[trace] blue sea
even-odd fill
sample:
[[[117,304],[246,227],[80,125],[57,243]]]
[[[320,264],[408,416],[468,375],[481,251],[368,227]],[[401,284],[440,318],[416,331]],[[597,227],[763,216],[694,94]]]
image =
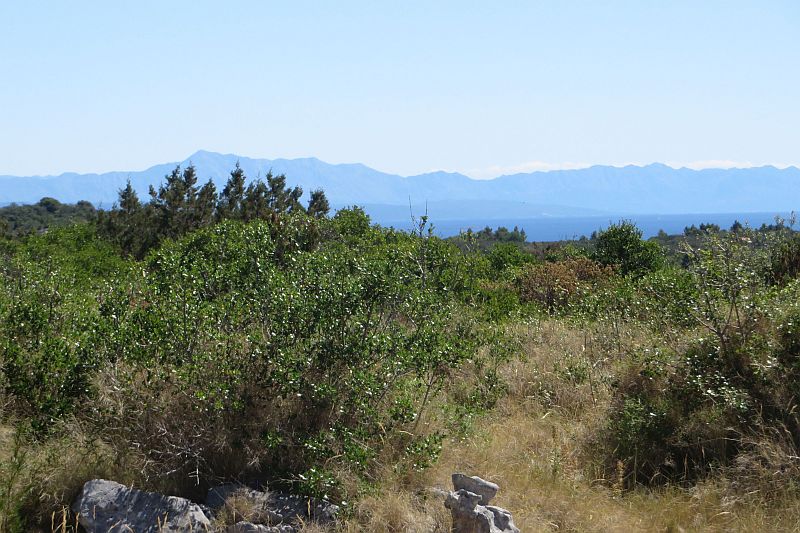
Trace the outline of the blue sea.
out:
[[[676,214],[664,215],[648,214],[565,217],[513,218],[500,218],[473,220],[430,220],[434,228],[434,233],[442,237],[454,236],[467,229],[480,230],[487,226],[495,229],[501,225],[511,229],[515,226],[525,230],[528,241],[552,241],[572,239],[578,239],[582,236],[589,237],[593,233],[623,219],[632,221],[643,231],[645,239],[654,236],[661,230],[669,234],[681,234],[686,226],[714,223],[726,230],[736,221],[754,227],[774,223],[777,215],[787,219],[790,213],[721,213],[705,214]],[[410,220],[403,221],[377,220],[373,222],[409,231],[412,225]]]

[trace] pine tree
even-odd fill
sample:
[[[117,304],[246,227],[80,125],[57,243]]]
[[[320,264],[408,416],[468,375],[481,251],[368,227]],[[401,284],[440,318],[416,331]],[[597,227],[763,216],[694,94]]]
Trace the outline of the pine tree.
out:
[[[118,192],[118,201],[109,212],[105,213],[101,211],[98,217],[98,229],[118,245],[123,253],[141,257],[146,252],[148,237],[148,229],[145,225],[146,220],[145,209],[128,179],[125,187]]]
[[[327,216],[330,210],[330,206],[323,190],[319,189],[312,191],[308,205],[307,212],[310,216],[321,218]]]
[[[119,209],[127,215],[131,215],[139,211],[142,205],[135,190],[132,187],[130,180],[127,180],[126,187],[119,191]]]
[[[219,197],[217,208],[217,215],[218,219],[242,219],[242,210],[245,193],[245,186],[246,176],[237,160],[235,168],[230,174],[229,178]]]
[[[217,198],[216,187],[210,179],[199,191],[195,203],[192,210],[193,214],[192,221],[193,226],[198,228],[208,226],[214,222],[215,216],[215,211],[217,203]]]
[[[270,194],[266,184],[262,180],[258,180],[247,187],[242,205],[242,219],[248,221],[258,219],[266,219],[269,214],[273,212],[270,205]]]

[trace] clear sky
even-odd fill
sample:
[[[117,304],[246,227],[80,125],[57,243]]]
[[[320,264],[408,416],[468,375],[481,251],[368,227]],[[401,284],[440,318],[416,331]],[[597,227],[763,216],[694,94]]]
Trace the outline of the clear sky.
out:
[[[580,165],[663,162],[674,165],[793,164],[800,162],[800,2],[759,0],[509,1],[207,1],[203,0],[71,1],[3,0],[0,4],[0,174],[32,174],[141,169],[157,163],[180,160],[199,149],[270,158],[314,156],[330,162],[361,162],[384,171],[411,174],[437,169],[458,170],[480,178],[508,171]]]

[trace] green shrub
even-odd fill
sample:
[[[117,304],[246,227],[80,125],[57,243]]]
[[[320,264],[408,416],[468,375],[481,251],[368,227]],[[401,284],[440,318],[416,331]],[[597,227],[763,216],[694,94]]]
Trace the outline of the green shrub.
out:
[[[697,326],[697,319],[694,313],[699,297],[697,286],[694,278],[690,272],[684,269],[675,267],[668,267],[645,275],[636,283],[636,289],[639,296],[636,300],[635,311],[638,319],[650,325],[659,332],[672,328],[684,329]]]
[[[277,234],[273,222],[222,223],[165,244],[149,256],[144,280],[112,298],[104,318],[118,317],[114,350],[130,370],[121,375],[124,403],[138,401],[140,406],[128,405],[123,416],[126,422],[110,440],[122,447],[134,442],[148,453],[154,470],[184,473],[192,469],[208,476],[242,475],[254,465],[297,482],[304,491],[326,494],[336,487],[325,481],[334,464],[366,473],[385,450],[414,455],[414,464],[427,465],[433,434],[422,422],[437,396],[466,360],[475,359],[483,337],[477,315],[461,298],[474,281],[466,278],[470,268],[459,249],[434,237],[419,237],[373,227],[358,211],[351,211],[322,224],[324,239],[315,247],[304,238],[302,218]],[[223,465],[220,455],[232,446],[243,452],[235,464]]]
[[[771,283],[782,285],[796,278],[800,275],[800,233],[793,232],[783,229],[776,235],[772,236],[772,241],[769,248],[769,265],[768,278]]]
[[[92,376],[102,361],[103,354],[96,347],[103,342],[100,334],[102,330],[93,291],[107,282],[127,274],[127,266],[106,243],[96,238],[91,226],[75,226],[51,231],[47,235],[32,237],[18,248],[3,276],[3,293],[0,298],[4,304],[0,310],[0,367],[4,375],[6,390],[15,398],[14,409],[31,420],[36,430],[43,433],[55,420],[72,411],[78,400],[89,393]]]
[[[629,221],[622,221],[617,224],[613,224],[604,230],[598,232],[594,238],[594,259],[605,265],[615,265],[623,275],[640,276],[658,269],[664,264],[663,252],[656,241],[642,241],[642,231],[633,223]]]
[[[516,268],[533,261],[535,256],[522,250],[518,245],[511,243],[497,243],[491,249],[488,254],[489,263],[494,272],[499,274],[511,269]]]
[[[798,330],[795,326],[798,316],[791,295],[788,312],[783,310],[782,297],[767,286],[770,248],[752,232],[742,229],[735,233],[712,232],[699,247],[686,248],[690,263],[687,275],[663,270],[637,281],[649,300],[647,313],[662,313],[664,323],[697,331],[695,338],[674,352],[661,352],[658,357],[632,362],[627,377],[618,385],[609,418],[610,470],[619,460],[625,464],[629,479],[639,481],[694,480],[716,468],[730,466],[743,453],[747,453],[766,428],[779,429],[800,445],[800,427],[796,407],[800,401],[796,358]]]

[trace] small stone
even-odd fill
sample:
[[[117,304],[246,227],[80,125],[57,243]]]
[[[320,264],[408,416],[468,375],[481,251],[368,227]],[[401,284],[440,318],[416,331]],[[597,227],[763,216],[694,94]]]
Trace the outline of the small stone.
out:
[[[460,473],[454,473],[452,476],[452,482],[455,490],[457,491],[462,489],[480,495],[482,498],[481,504],[486,505],[495,497],[499,489],[497,484],[482,479],[482,478],[475,476],[470,477]]]

